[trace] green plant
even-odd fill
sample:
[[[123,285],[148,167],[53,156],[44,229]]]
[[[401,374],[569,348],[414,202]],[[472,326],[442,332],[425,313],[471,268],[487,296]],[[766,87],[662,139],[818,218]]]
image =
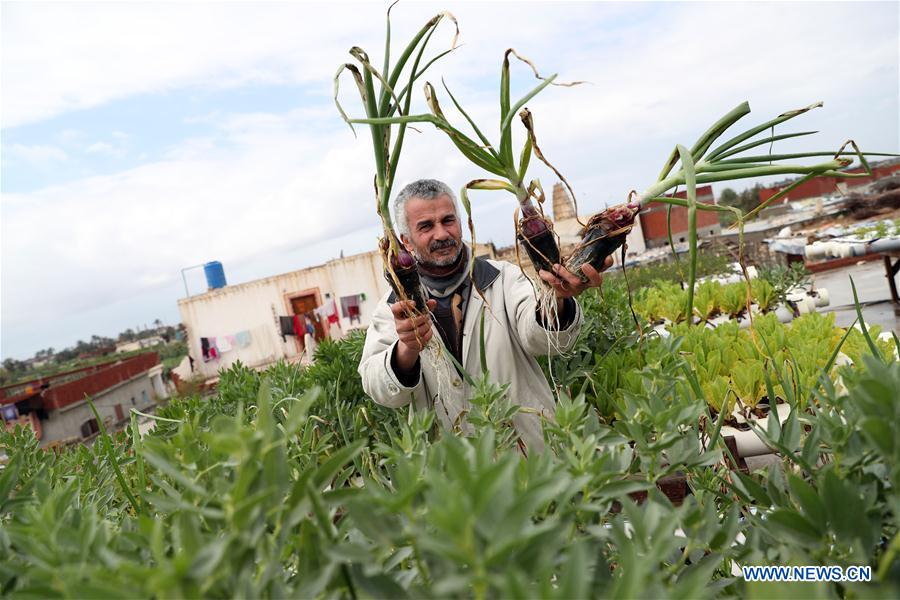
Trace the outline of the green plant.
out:
[[[340,66],[334,77],[334,100],[341,116],[354,132],[353,123],[365,122],[369,124],[375,159],[375,191],[377,211],[382,222],[384,235],[379,244],[388,281],[401,300],[413,300],[419,313],[426,311],[425,300],[421,292],[414,259],[400,242],[392,223],[389,207],[390,196],[406,130],[407,122],[399,121],[392,147],[392,123],[390,119],[394,114],[405,115],[409,113],[414,83],[431,64],[454,49],[459,32],[457,27],[451,48],[441,53],[419,68],[424,52],[431,37],[441,21],[446,17],[455,23],[455,17],[445,12],[435,15],[422,27],[408,44],[394,65],[390,64],[391,37],[390,6],[387,12],[386,37],[383,68],[379,71],[371,64],[368,53],[355,45],[349,52],[357,64],[347,63]],[[367,119],[355,120],[348,117],[339,102],[339,78],[345,70],[351,74],[356,85]],[[396,91],[402,77],[406,84],[400,91]],[[380,85],[377,94],[374,82],[377,78]]]
[[[775,289],[770,282],[762,278],[758,278],[751,281],[752,296],[759,308],[763,312],[767,312],[775,308],[778,299],[776,295]]]
[[[761,267],[759,270],[759,278],[768,281],[773,288],[776,303],[781,304],[786,304],[786,294],[793,289],[809,289],[811,281],[811,275],[802,262],[796,262],[789,265],[775,264]]]

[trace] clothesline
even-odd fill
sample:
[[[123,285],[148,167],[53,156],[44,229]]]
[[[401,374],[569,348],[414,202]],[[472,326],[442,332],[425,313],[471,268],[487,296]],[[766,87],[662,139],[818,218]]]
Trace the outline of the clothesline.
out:
[[[340,320],[341,316],[350,320],[350,324],[361,323],[361,310],[360,305],[366,298],[365,294],[358,294],[341,298],[341,313],[338,312],[337,303],[333,297],[327,297],[325,303],[304,314],[297,314],[278,317],[277,325],[283,342],[287,341],[285,336],[292,335],[302,340],[306,335],[310,335],[314,340],[316,333],[316,322],[323,324],[327,323],[327,327],[336,326],[340,329]],[[252,341],[250,331],[244,330],[231,335],[207,336],[200,338],[202,357],[205,362],[219,359],[223,353],[231,352],[236,349],[248,347]]]
[[[220,358],[223,353],[229,352],[237,348],[247,348],[252,342],[252,337],[249,330],[243,330],[230,335],[201,337],[200,340],[202,357],[205,363]]]

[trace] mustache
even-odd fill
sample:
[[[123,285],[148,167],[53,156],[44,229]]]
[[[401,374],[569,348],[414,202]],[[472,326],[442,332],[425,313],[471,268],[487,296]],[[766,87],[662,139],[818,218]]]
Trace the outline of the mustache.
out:
[[[429,246],[429,251],[432,252],[448,248],[454,248],[458,246],[456,240],[452,239],[433,241]]]

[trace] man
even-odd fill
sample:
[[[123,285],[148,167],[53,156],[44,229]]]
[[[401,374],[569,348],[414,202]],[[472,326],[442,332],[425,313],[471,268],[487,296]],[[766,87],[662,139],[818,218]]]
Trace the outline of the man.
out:
[[[422,352],[436,333],[444,345],[443,353],[450,352],[468,373],[475,375],[481,372],[479,330],[483,310],[486,362],[492,381],[509,385],[508,396],[516,404],[530,410],[518,413],[513,420],[518,434],[528,448],[540,451],[543,447],[540,417],[553,418],[555,411],[554,397],[534,356],[568,351],[575,343],[582,323],[582,311],[575,299],[584,289],[601,285],[601,275],[589,266],[583,267],[587,284],[558,264],[552,273],[543,270],[538,275],[556,291],[558,326],[538,311],[533,286],[516,265],[475,257],[471,281],[469,275],[472,252],[462,241],[462,228],[453,191],[445,184],[435,180],[419,180],[406,186],[394,201],[395,221],[403,243],[417,259],[420,278],[428,294],[428,314],[411,317],[412,301],[400,302],[392,292],[380,300],[369,326],[359,370],[365,391],[379,404],[397,408],[414,402],[417,409],[434,409],[444,428],[468,430],[465,418],[471,391],[449,357]]]

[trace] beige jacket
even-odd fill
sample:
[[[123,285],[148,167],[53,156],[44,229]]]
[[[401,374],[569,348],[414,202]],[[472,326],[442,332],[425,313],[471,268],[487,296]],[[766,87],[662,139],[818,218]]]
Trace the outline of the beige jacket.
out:
[[[490,305],[489,311],[478,293],[472,291],[468,300],[463,326],[462,365],[475,378],[481,373],[479,334],[481,313],[486,312],[484,321],[486,361],[491,380],[500,384],[510,384],[507,395],[515,404],[537,410],[539,414],[520,412],[514,418],[515,429],[529,448],[539,451],[544,447],[539,415],[552,419],[555,413],[555,402],[547,381],[534,356],[566,352],[575,344],[583,319],[581,308],[575,301],[576,315],[569,327],[560,332],[549,332],[537,320],[533,287],[517,266],[504,262],[476,258],[473,278]],[[402,386],[391,366],[391,357],[398,339],[389,305],[395,299],[392,291],[380,299],[369,327],[359,369],[364,390],[379,404],[395,408],[414,402],[417,409],[434,409],[441,424],[450,430],[456,426],[468,432],[465,415],[469,408],[470,387],[458,373],[449,358],[424,351],[420,356],[419,380],[411,387]],[[437,331],[432,324],[433,338],[445,353]]]

